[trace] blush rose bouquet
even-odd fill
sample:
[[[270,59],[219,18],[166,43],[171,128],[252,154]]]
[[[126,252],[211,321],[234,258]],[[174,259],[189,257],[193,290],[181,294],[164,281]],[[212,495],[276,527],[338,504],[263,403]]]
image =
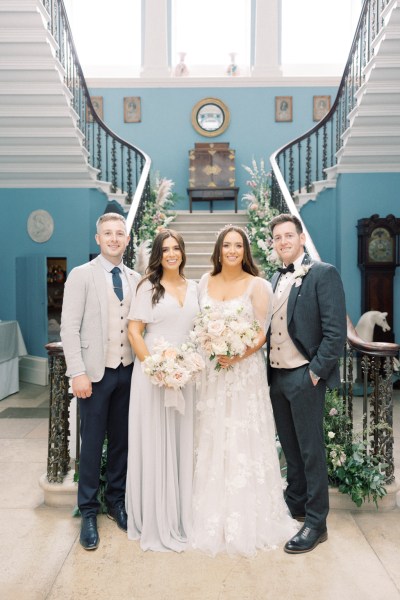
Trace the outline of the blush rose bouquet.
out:
[[[197,351],[194,343],[190,341],[185,342],[179,346],[173,346],[162,338],[155,341],[153,353],[145,358],[141,364],[143,372],[150,378],[151,383],[157,386],[165,388],[164,399],[164,406],[176,408],[182,414],[184,414],[184,399],[181,391],[184,386],[196,376],[205,366],[203,358]]]
[[[204,352],[208,356],[210,360],[214,360],[218,355],[222,355],[231,357],[236,356],[242,356],[248,348],[256,345],[258,334],[261,328],[259,322],[246,315],[243,305],[220,307],[205,306],[195,319],[193,331],[191,333],[191,338]],[[221,368],[221,364],[217,360],[215,368],[218,372]]]

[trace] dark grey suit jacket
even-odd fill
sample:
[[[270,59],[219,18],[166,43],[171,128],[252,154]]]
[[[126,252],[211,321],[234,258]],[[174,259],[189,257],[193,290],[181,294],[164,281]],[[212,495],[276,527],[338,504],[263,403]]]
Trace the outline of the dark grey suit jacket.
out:
[[[288,298],[287,317],[287,325],[289,334],[293,342],[301,353],[309,362],[309,368],[322,379],[326,381],[327,386],[331,388],[337,387],[340,382],[338,359],[342,354],[347,332],[345,299],[342,282],[339,274],[335,267],[327,263],[319,262],[311,262],[306,255],[303,264],[311,264],[309,271],[302,279],[301,285],[297,287],[293,285]],[[280,273],[275,273],[271,280],[273,290],[275,290]]]

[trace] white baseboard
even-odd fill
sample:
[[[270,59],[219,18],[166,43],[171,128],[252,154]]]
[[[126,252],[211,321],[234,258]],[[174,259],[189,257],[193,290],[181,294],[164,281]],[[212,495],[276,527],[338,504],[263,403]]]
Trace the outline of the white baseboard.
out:
[[[31,383],[44,386],[48,385],[49,379],[49,373],[48,358],[27,355],[20,358],[19,367],[19,379],[24,382]]]

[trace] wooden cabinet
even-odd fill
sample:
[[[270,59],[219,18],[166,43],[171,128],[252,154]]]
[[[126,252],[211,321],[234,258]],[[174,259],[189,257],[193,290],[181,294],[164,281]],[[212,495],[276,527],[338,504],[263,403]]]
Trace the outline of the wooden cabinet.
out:
[[[210,204],[210,212],[213,212],[213,205],[214,201],[233,201],[235,210],[237,213],[237,207],[238,187],[235,186],[235,151],[229,148],[229,143],[196,143],[194,149],[189,150],[189,185],[188,189],[190,212],[192,212],[192,206],[194,201],[208,201]]]

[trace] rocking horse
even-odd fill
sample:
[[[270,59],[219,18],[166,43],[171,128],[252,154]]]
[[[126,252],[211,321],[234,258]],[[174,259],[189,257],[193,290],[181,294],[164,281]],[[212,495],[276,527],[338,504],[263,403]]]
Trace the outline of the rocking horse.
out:
[[[391,329],[387,322],[386,318],[388,314],[387,312],[373,311],[366,311],[360,318],[355,328],[357,333],[359,337],[365,341],[369,342],[373,342],[373,337],[374,329],[376,325],[381,327],[384,332],[389,331]]]

